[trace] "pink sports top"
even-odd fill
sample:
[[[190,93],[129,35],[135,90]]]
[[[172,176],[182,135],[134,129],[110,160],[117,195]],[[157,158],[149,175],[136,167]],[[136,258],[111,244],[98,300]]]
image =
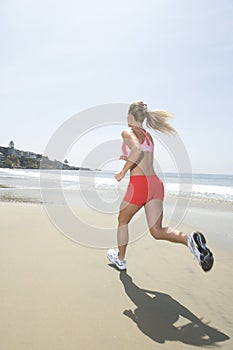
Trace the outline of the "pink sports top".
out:
[[[136,128],[138,129],[142,132],[145,137],[143,141],[140,145],[140,147],[141,151],[146,152],[153,152],[154,150],[154,145],[150,138],[149,137],[147,133],[148,132],[143,129],[138,127]],[[130,152],[130,150],[128,146],[123,142],[122,146],[122,150],[124,155],[128,155]]]

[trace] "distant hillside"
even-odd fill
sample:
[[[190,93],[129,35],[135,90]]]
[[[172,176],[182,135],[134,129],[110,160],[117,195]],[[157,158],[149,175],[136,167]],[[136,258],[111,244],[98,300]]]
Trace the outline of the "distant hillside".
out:
[[[86,168],[73,166],[68,165],[68,161],[65,159],[63,163],[56,160],[52,160],[42,155],[31,152],[15,149],[13,140],[9,142],[9,147],[4,147],[0,146],[0,168],[7,168],[30,169],[40,169],[38,168],[47,169],[54,169],[77,170],[91,170],[90,168]]]

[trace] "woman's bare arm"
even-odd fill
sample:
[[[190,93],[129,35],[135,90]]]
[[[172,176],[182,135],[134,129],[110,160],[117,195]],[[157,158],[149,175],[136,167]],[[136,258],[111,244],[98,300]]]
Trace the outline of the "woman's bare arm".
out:
[[[135,136],[125,129],[122,133],[122,137],[127,146],[130,148],[130,152],[127,158],[125,159],[126,161],[121,171],[115,174],[115,177],[117,181],[119,181],[124,177],[128,170],[129,170],[135,167],[141,159],[143,155],[143,153],[140,148],[140,144]]]

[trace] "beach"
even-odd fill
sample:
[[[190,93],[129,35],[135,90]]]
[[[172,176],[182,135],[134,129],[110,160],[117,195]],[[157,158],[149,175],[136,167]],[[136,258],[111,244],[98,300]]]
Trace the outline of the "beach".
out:
[[[232,231],[232,206],[211,205],[207,202],[193,201],[178,229],[188,233],[195,229],[204,229],[209,245],[215,256],[215,263],[211,271],[205,273],[193,258],[188,249],[182,246],[155,240],[146,232],[129,245],[127,256],[127,272],[118,272],[106,259],[106,250],[77,243],[60,232],[51,220],[43,204],[31,203],[0,202],[1,241],[0,288],[1,350],[23,350],[50,349],[57,350],[70,349],[146,349],[189,349],[215,347],[226,350],[233,348],[233,307],[231,299],[233,286],[232,276],[233,262],[232,250],[233,244]],[[104,217],[93,213],[92,219],[96,226],[101,226]],[[144,231],[143,214],[137,221],[137,229]],[[106,221],[112,221],[112,217],[106,216]],[[170,205],[174,205],[171,198]]]
[[[231,159],[233,121],[231,92],[233,72],[232,58],[233,0],[217,1],[116,1],[5,1],[0,4],[1,41],[0,82],[1,99],[0,150],[0,350],[193,350],[206,349],[233,350],[233,163]],[[120,271],[108,259],[108,249],[117,248],[117,223],[127,223],[133,214],[129,227],[129,242],[125,258],[127,269]],[[214,263],[206,273],[191,252],[204,253],[205,237],[207,248],[213,253]],[[127,231],[118,230],[119,244],[125,242]],[[119,214],[124,198],[132,205]],[[192,240],[203,239],[197,250]],[[165,226],[171,228],[163,235]],[[184,244],[170,243],[177,240]]]

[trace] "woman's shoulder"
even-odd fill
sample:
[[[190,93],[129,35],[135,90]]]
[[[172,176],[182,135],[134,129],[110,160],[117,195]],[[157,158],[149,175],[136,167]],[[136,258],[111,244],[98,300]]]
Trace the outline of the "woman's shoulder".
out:
[[[123,138],[128,138],[128,139],[132,137],[132,130],[129,128],[125,129],[121,132],[122,139]]]
[[[155,143],[153,142],[153,138],[151,134],[151,133],[146,130],[146,134],[149,138],[152,143]]]

